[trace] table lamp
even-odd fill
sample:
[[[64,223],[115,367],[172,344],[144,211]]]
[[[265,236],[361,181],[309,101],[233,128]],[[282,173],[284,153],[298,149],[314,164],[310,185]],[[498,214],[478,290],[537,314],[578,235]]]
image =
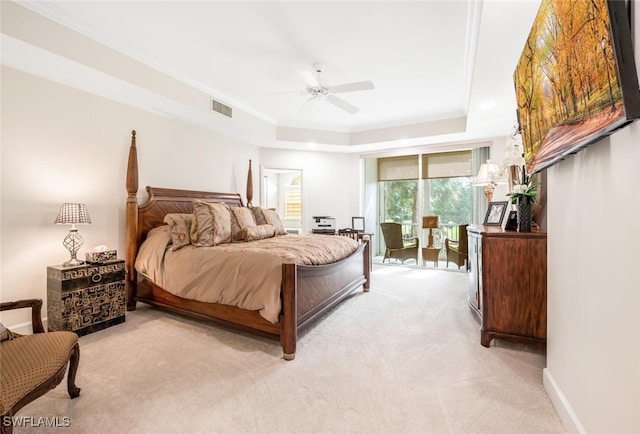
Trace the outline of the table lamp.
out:
[[[70,251],[71,259],[62,265],[65,267],[77,266],[83,264],[83,261],[78,260],[76,256],[78,251],[84,240],[78,233],[78,231],[75,225],[78,224],[90,224],[91,221],[85,204],[69,203],[63,203],[60,209],[54,224],[71,224],[70,233],[63,239],[63,245]]]
[[[423,226],[422,224],[423,229],[429,229],[428,242],[428,246],[426,247],[434,247],[433,242],[433,230],[434,228],[438,228],[438,220],[439,220],[438,216],[423,216]]]
[[[478,174],[475,179],[473,185],[476,186],[484,186],[484,191],[488,204],[492,201],[494,189],[497,184],[503,184],[507,182],[504,179],[500,177],[500,168],[498,164],[490,162],[492,160],[486,160],[486,163],[481,164]]]

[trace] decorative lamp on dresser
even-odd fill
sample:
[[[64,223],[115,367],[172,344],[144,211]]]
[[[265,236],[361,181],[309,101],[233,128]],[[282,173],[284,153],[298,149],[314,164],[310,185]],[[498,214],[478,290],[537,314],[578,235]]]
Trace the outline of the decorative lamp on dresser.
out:
[[[93,264],[89,263],[68,267],[61,265],[47,267],[47,326],[49,331],[60,331],[64,330],[76,332],[80,336],[94,332],[125,321],[126,300],[125,287],[125,262],[120,259],[106,262]]]
[[[467,227],[470,275],[469,304],[472,310],[479,317],[481,325],[481,344],[486,347],[496,338],[525,343],[545,343],[547,326],[547,262],[546,258],[547,236],[545,232],[525,232],[505,231],[499,226],[471,226]]]

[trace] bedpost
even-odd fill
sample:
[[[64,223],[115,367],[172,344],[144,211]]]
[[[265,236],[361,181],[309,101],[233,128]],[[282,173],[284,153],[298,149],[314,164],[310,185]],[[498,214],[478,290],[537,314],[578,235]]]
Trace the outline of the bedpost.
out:
[[[363,237],[363,241],[365,244],[365,248],[363,254],[363,266],[364,276],[366,280],[363,285],[364,292],[369,292],[370,286],[370,280],[372,260],[371,261],[372,256],[371,249],[371,239],[370,235],[365,234]]]
[[[126,179],[126,187],[128,195],[126,205],[126,232],[125,261],[126,279],[125,284],[127,300],[127,310],[135,310],[136,306],[136,286],[137,278],[135,268],[135,259],[137,254],[138,244],[138,205],[137,201],[138,179],[138,171],[136,141],[136,133],[133,129],[129,152]]]
[[[253,194],[253,186],[252,173],[251,160],[250,158],[249,163],[247,178],[246,193],[247,203],[247,207],[251,207],[253,206],[252,202]]]
[[[297,267],[295,263],[295,255],[289,254],[285,256],[282,266],[282,303],[281,330],[280,339],[283,350],[283,358],[289,361],[294,359],[296,350],[297,340]]]

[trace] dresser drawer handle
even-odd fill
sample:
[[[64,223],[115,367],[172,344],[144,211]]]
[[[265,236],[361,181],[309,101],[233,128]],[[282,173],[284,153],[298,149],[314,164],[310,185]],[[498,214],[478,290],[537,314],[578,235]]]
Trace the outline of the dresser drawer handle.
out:
[[[91,276],[91,280],[95,283],[97,283],[101,281],[102,277],[102,275],[100,274],[94,274]]]

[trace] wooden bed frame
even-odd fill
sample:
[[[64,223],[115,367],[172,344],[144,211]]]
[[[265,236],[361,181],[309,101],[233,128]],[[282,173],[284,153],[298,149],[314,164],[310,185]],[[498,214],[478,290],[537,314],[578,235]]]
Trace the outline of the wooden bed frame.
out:
[[[278,340],[283,348],[284,359],[293,360],[295,356],[298,332],[337,304],[360,286],[368,293],[370,284],[371,257],[369,239],[365,240],[352,255],[337,263],[318,266],[295,265],[292,258],[286,258],[282,266],[281,299],[282,307],[278,323],[274,324],[265,319],[256,311],[250,311],[232,306],[215,303],[206,303],[178,297],[164,290],[137,273],[134,266],[138,250],[150,229],[163,224],[164,216],[168,213],[191,213],[193,199],[199,199],[214,202],[224,202],[231,206],[243,206],[241,195],[234,193],[219,193],[147,187],[148,200],[140,206],[137,201],[138,175],[136,133],[132,131],[126,180],[126,186],[128,194],[126,205],[126,273],[127,310],[136,310],[136,300],[192,317],[223,324],[241,330]],[[249,165],[247,192],[248,204],[252,199],[251,166]]]

